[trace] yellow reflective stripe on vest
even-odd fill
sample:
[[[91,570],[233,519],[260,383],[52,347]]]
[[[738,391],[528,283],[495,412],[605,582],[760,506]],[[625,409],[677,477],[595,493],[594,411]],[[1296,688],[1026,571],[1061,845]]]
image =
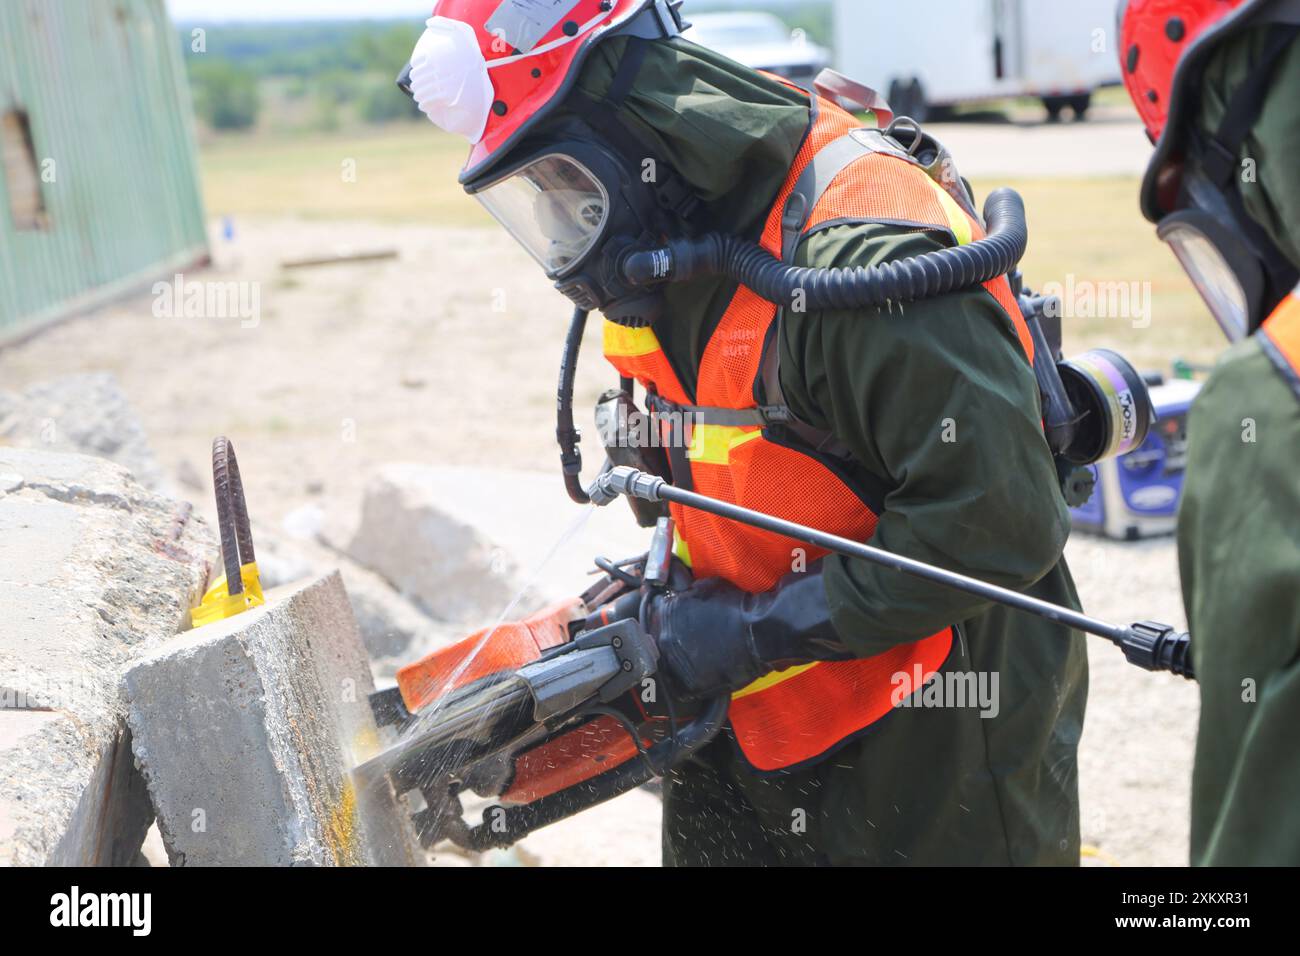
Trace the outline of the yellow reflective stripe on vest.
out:
[[[972,241],[973,233],[971,221],[951,195],[937,182],[926,175],[926,180],[934,190],[942,206],[950,228],[958,245],[966,245]]]
[[[793,666],[783,670],[770,673],[732,694],[732,700],[737,700],[755,693],[768,689],[796,676],[818,665],[821,662],[812,662],[804,664]]]
[[[691,568],[692,564],[689,546],[678,530],[674,526],[674,554],[687,568]]]
[[[761,430],[752,427],[728,426],[704,424],[693,424],[691,443],[686,453],[687,459],[693,463],[724,465],[729,464],[731,449],[761,437]]]
[[[660,351],[660,345],[652,328],[629,328],[605,319],[603,331],[603,351],[608,358],[626,357],[637,357]]]

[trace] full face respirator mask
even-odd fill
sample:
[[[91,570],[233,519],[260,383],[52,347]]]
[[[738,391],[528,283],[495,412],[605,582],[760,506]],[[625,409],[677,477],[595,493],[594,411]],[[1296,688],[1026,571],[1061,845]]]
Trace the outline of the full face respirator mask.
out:
[[[466,190],[522,245],[561,292],[583,311],[600,311],[612,322],[629,327],[648,327],[664,315],[664,290],[628,280],[627,261],[631,256],[692,230],[688,214],[696,207],[672,173],[656,165],[653,182],[644,181],[641,167],[628,161],[592,131],[575,122],[557,130],[555,138],[528,151],[484,181],[467,185]]]
[[[1148,134],[1157,146],[1142,186],[1143,214],[1157,224],[1157,236],[1169,246],[1230,342],[1239,342],[1254,332],[1295,285],[1300,273],[1259,222],[1247,211],[1245,183],[1256,181],[1248,176],[1248,153],[1283,157],[1287,149],[1260,142],[1248,150],[1249,137],[1263,135],[1258,127],[1268,102],[1278,96],[1286,104],[1291,93],[1278,78],[1278,71],[1300,36],[1300,0],[1242,3],[1179,53],[1165,115],[1148,117]],[[1249,42],[1250,67],[1231,88],[1213,67],[1212,57],[1226,45],[1241,44],[1236,53],[1243,56]],[[1222,101],[1212,129],[1204,116],[1212,91]],[[1152,79],[1133,81],[1134,66],[1129,67],[1130,91],[1135,94]]]
[[[1238,342],[1257,330],[1279,301],[1294,287],[1300,274],[1245,212],[1234,185],[1228,183],[1226,189],[1214,183],[1199,168],[1185,172],[1181,188],[1181,201],[1177,210],[1163,217],[1157,225],[1157,236],[1170,247],[1230,342]]]

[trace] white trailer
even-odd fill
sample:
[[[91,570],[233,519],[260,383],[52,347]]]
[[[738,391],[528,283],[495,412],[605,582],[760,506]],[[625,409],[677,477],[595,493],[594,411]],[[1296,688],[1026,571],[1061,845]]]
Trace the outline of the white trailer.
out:
[[[929,3],[900,3],[895,0],[835,0],[836,69],[884,94],[896,112],[922,121],[935,108],[994,98],[1029,96],[1041,98],[1051,117],[1056,118],[1067,105],[1081,119],[1097,87],[1122,81],[1115,43],[1116,0],[945,0]]]

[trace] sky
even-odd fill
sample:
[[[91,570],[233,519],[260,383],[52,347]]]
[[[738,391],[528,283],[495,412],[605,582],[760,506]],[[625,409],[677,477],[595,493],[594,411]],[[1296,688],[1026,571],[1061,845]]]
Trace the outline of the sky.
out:
[[[423,19],[429,17],[435,0],[167,0],[167,5],[174,20],[209,22],[232,21],[383,18],[406,17]]]

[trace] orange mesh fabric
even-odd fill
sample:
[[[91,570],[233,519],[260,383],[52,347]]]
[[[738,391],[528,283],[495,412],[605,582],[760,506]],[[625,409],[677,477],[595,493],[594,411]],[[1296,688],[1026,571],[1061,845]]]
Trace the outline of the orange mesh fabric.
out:
[[[1010,319],[1028,361],[1032,364],[1034,357],[1034,344],[1027,325],[1006,276],[984,283],[984,288],[992,295]]]
[[[809,229],[837,220],[891,222],[923,228],[936,228],[951,232],[946,211],[933,182],[924,171],[902,159],[882,153],[873,153],[853,163],[838,176],[815,206],[808,225]],[[1033,341],[1006,277],[1000,277],[983,284],[1009,317],[1028,360],[1033,361]],[[963,212],[973,240],[983,238],[985,233],[980,223]]]
[[[605,319],[604,334],[604,355],[622,376],[633,378],[670,401],[680,404],[690,404],[687,396],[652,330],[648,328],[632,330],[623,329]]]
[[[814,459],[802,453],[759,438],[732,448],[729,466],[692,462],[691,473],[695,488],[699,493],[855,540],[866,541],[874,534],[877,517],[837,475]],[[673,507],[678,531],[689,546],[693,570],[697,577],[720,577],[751,593],[766,591],[794,569],[801,554],[808,562],[827,553],[801,542],[701,512]]]
[[[1292,292],[1278,307],[1262,326],[1263,331],[1281,355],[1290,365],[1293,370],[1300,374],[1300,296]]]
[[[946,660],[952,645],[952,632],[950,628],[922,641],[900,646],[865,660],[825,663],[801,671],[775,685],[733,700],[728,713],[738,742],[748,761],[758,770],[769,771],[800,764],[824,754],[841,741],[885,716],[894,707],[895,674],[905,674],[911,682],[918,664],[924,680],[928,680]]]
[[[763,344],[767,329],[776,314],[776,307],[746,288],[739,287],[718,325],[702,358],[697,390],[698,405],[744,409],[754,405],[752,391],[759,369]],[[781,255],[781,218],[787,201],[799,177],[814,155],[831,142],[860,127],[861,123],[834,103],[818,97],[817,118],[799,152],[768,216],[760,244],[775,255]]]
[[[1003,276],[983,284],[985,289],[991,294],[1011,320],[1028,362],[1032,365],[1035,353],[1033,340],[1021,310],[1007,278]],[[986,233],[982,226],[974,219],[967,217],[971,224],[972,239],[982,239]]]
[[[906,161],[884,153],[871,153],[854,162],[839,174],[814,207],[807,227],[811,229],[830,221],[841,220],[895,222],[948,229],[948,218],[929,177],[924,171]]]

